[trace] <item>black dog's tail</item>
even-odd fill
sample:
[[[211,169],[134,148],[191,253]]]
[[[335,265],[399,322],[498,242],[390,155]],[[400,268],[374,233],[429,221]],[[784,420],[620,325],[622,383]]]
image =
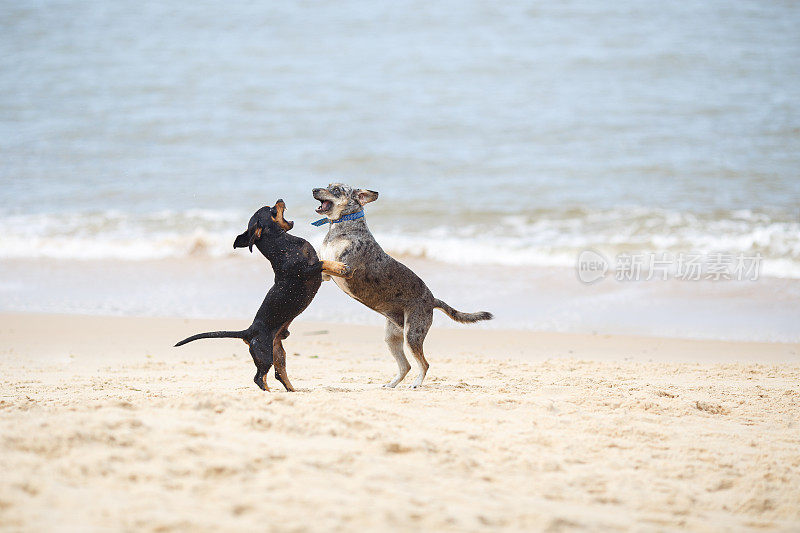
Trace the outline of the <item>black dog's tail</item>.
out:
[[[435,298],[434,307],[443,310],[449,317],[455,321],[463,323],[472,323],[484,320],[491,320],[493,317],[492,313],[484,311],[473,313],[466,313],[458,311],[454,309],[444,302]]]
[[[191,336],[177,343],[174,347],[178,347],[188,343],[199,339],[212,338],[233,338],[244,339],[249,330],[243,330],[241,331],[220,331],[201,333]]]

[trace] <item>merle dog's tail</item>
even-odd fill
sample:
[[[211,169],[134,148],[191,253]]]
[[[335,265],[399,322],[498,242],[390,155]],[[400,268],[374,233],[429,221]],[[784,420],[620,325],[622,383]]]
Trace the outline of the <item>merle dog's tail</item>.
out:
[[[458,311],[454,309],[444,302],[438,299],[435,299],[434,304],[434,308],[442,309],[449,317],[455,321],[463,323],[472,323],[484,320],[491,320],[493,317],[492,313],[484,311],[473,313],[466,313]]]
[[[250,330],[244,330],[240,331],[220,331],[201,333],[191,336],[175,344],[175,348],[188,343],[199,339],[212,338],[232,338],[245,339],[249,331]]]

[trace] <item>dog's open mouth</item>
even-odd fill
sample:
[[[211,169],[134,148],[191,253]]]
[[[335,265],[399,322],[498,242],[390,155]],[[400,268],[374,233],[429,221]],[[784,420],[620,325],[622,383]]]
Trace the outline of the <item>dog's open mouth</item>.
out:
[[[316,209],[316,213],[323,214],[327,212],[332,208],[333,204],[333,202],[329,200],[319,200],[321,201],[321,205]]]

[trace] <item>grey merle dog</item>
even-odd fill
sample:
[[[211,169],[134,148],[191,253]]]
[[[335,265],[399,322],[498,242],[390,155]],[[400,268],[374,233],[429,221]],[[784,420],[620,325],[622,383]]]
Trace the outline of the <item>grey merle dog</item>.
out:
[[[325,188],[313,188],[313,197],[322,203],[316,211],[328,218],[314,224],[331,223],[324,239],[320,256],[324,260],[344,263],[352,273],[348,280],[337,276],[334,281],[348,295],[386,317],[386,342],[398,365],[398,374],[385,387],[395,388],[409,372],[410,366],[404,352],[404,342],[418,363],[420,372],[411,388],[421,387],[429,366],[423,351],[423,344],[432,322],[434,309],[441,309],[453,320],[464,323],[470,323],[493,318],[490,312],[464,313],[456,310],[434,296],[423,281],[410,269],[385,253],[368,228],[364,216],[364,205],[377,199],[378,193],[370,190],[358,189],[339,183],[334,183]],[[323,274],[323,280],[331,278]]]

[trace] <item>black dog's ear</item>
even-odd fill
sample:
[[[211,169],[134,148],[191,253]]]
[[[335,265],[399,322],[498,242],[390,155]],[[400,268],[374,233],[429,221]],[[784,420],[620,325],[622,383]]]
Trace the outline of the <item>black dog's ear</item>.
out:
[[[363,189],[359,189],[356,191],[356,198],[360,205],[364,205],[370,202],[377,200],[379,193],[375,191]]]
[[[247,230],[245,232],[237,236],[233,244],[233,248],[243,248],[248,246],[249,236]]]
[[[232,247],[237,248],[241,248],[248,247],[251,253],[252,251],[252,247],[256,240],[260,238],[262,232],[262,228],[258,227],[249,228],[249,229],[243,233],[237,236]]]

